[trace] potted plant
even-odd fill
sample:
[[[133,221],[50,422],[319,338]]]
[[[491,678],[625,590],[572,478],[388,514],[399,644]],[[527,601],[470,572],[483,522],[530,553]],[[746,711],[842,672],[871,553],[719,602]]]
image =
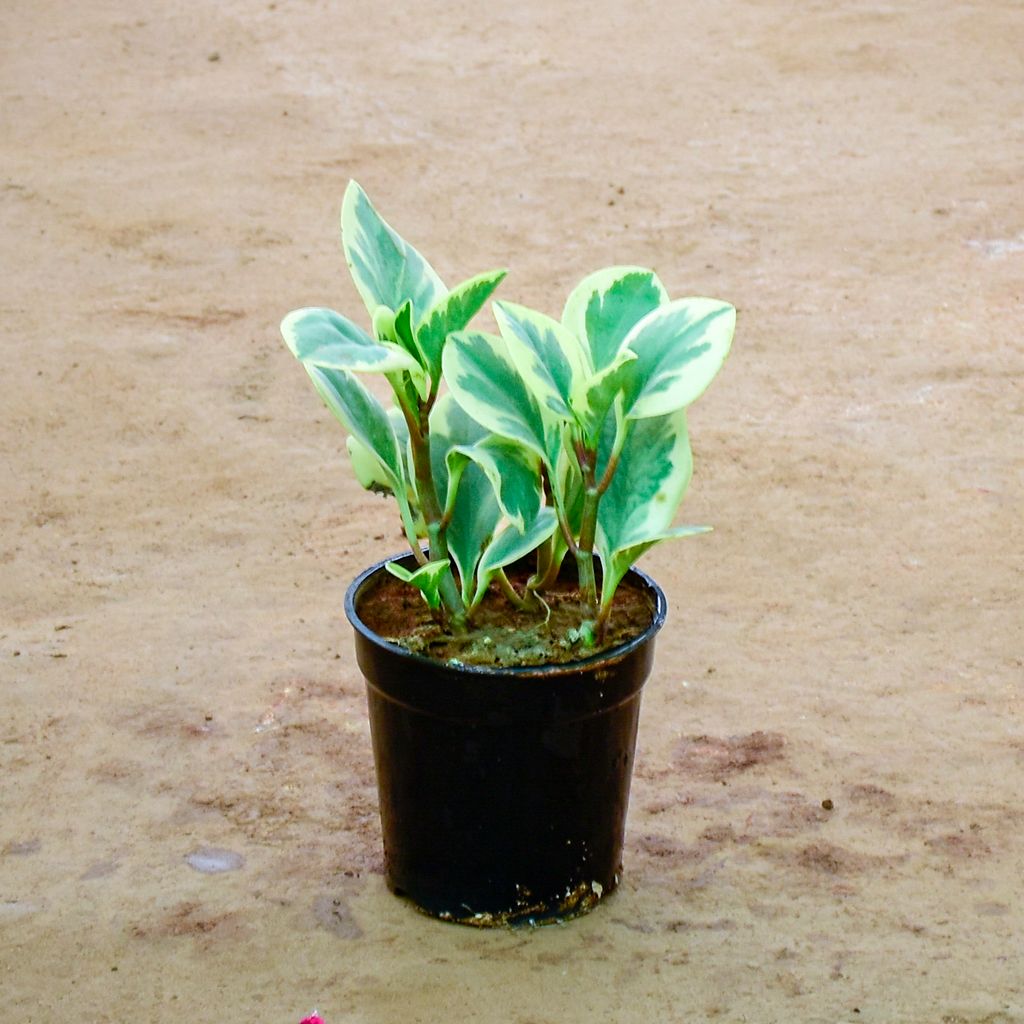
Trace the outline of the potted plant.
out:
[[[706,531],[706,527],[672,525],[692,472],[685,408],[706,389],[728,353],[736,319],[732,305],[708,298],[670,299],[654,271],[636,267],[611,267],[587,276],[569,295],[560,320],[509,301],[492,304],[499,335],[468,329],[505,274],[486,271],[449,290],[423,257],[381,218],[362,189],[352,181],[345,194],[341,227],[345,259],[369,315],[370,331],[331,309],[299,308],[284,319],[281,333],[331,412],[344,424],[354,473],[362,486],[394,497],[410,551],[367,568],[349,587],[345,609],[355,631],[357,660],[366,680],[389,886],[429,913],[450,920],[485,925],[569,917],[590,908],[618,882],[641,689],[652,665],[654,638],[666,615],[661,588],[631,565],[655,543]],[[360,380],[371,372],[384,376],[394,399],[387,409]]]

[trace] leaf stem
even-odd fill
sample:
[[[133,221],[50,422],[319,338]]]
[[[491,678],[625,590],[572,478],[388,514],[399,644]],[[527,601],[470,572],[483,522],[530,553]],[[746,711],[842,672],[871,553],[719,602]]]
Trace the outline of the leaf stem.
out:
[[[504,569],[499,569],[494,578],[503,594],[514,606],[521,611],[528,611],[531,607],[531,602],[518,594],[506,575]]]
[[[583,477],[585,489],[579,538],[575,554],[577,564],[580,589],[590,614],[596,614],[598,603],[594,562],[594,547],[596,536],[597,515],[601,492],[595,478],[596,449],[587,448],[581,441],[577,441],[574,446],[577,458]]]
[[[418,416],[408,397],[396,388],[395,393],[409,430],[410,444],[417,495],[427,531],[429,550],[429,560],[444,560],[450,564],[440,579],[438,591],[456,634],[465,632],[467,612],[451,569],[451,560],[446,538],[446,523],[440,505],[432,473],[430,450],[429,426],[425,415]]]

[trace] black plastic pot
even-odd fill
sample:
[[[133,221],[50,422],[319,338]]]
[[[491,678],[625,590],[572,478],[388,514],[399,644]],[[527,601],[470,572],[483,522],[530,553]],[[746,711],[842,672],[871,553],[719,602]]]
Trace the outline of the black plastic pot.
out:
[[[600,655],[566,665],[505,669],[444,664],[410,652],[381,638],[363,623],[358,613],[385,571],[383,561],[361,573],[346,594],[346,613],[355,630],[357,660],[366,682],[380,802],[387,885],[434,917],[483,926],[564,919],[587,911],[618,884],[642,687],[651,669],[655,636],[666,618],[666,597],[654,581],[638,570],[631,570],[632,583],[648,590],[654,607],[653,621],[640,637]]]

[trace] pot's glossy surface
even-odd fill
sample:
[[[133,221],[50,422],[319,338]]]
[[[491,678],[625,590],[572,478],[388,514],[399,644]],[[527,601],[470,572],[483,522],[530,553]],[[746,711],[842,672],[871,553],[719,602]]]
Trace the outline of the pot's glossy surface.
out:
[[[356,631],[356,657],[365,678],[378,783],[388,886],[434,916],[476,925],[564,919],[589,909],[618,884],[641,692],[653,662],[654,637],[665,620],[666,598],[656,583],[638,570],[630,571],[633,583],[649,590],[654,604],[653,620],[642,635],[603,654],[567,665],[504,669],[447,665],[409,652],[369,631],[358,616],[360,602],[369,598],[385,563],[378,563],[356,578],[346,596],[346,612]]]

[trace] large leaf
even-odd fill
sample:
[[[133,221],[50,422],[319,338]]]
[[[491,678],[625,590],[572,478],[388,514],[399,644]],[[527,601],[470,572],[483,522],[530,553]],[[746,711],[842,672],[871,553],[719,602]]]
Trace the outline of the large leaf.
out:
[[[557,527],[557,520],[553,510],[546,507],[541,509],[536,518],[524,532],[513,526],[507,526],[489,543],[480,560],[477,572],[476,589],[471,603],[474,607],[482,600],[492,580],[499,570],[527,555],[548,539]]]
[[[667,293],[654,271],[639,267],[617,266],[597,271],[587,277],[570,293],[562,315],[562,323],[587,346],[595,369],[600,372],[614,362],[629,332],[644,316],[668,301]]]
[[[687,433],[685,409],[668,415],[624,422],[623,426],[629,431],[622,448],[618,467],[607,490],[601,498],[598,510],[596,547],[606,565],[615,552],[651,540],[668,529],[684,496],[692,471],[692,457]]]
[[[449,551],[458,568],[464,600],[468,603],[472,595],[473,580],[481,553],[497,528],[501,513],[492,485],[482,470],[460,451],[472,447],[486,436],[486,431],[463,410],[449,393],[438,400],[430,414],[431,467],[440,498],[453,510],[446,536]]]
[[[553,426],[545,421],[537,401],[526,386],[510,356],[504,339],[473,330],[451,334],[443,354],[444,377],[460,406],[474,419],[490,431],[522,443],[549,462],[557,448]]]
[[[503,515],[520,531],[525,531],[527,524],[535,519],[540,509],[542,498],[539,457],[533,451],[510,439],[490,435],[471,445],[464,445],[452,449],[452,454],[464,456],[474,462],[484,473],[491,484]]]
[[[498,270],[484,273],[465,281],[436,301],[423,317],[417,331],[417,342],[425,364],[435,384],[439,378],[441,370],[441,356],[446,339],[451,332],[465,329],[506,275],[506,271]]]
[[[611,602],[618,585],[631,566],[647,551],[656,544],[666,540],[683,538],[710,532],[711,528],[704,526],[679,526],[662,532],[645,541],[617,551],[606,560],[602,557],[602,585],[601,606],[605,609]]]
[[[706,532],[710,528],[693,526],[671,527],[672,522],[685,494],[692,472],[692,456],[687,433],[685,408],[667,415],[631,421],[617,417],[616,425],[607,428],[602,447],[613,448],[617,431],[624,429],[628,431],[622,444],[619,466],[598,507],[596,547],[602,562],[602,606],[607,607],[626,570],[650,547],[663,540]]]
[[[526,385],[541,405],[562,420],[573,420],[574,415],[570,406],[571,396],[580,389],[591,374],[589,363],[577,338],[558,322],[537,311],[516,304],[497,301],[494,305],[494,314],[508,351]]]
[[[343,249],[354,283],[372,317],[380,305],[397,312],[405,301],[410,301],[417,320],[446,293],[446,288],[426,259],[382,219],[363,190],[355,181],[351,181],[344,196],[341,219]]]
[[[728,303],[706,298],[685,298],[661,306],[636,324],[627,337],[626,344],[638,357],[628,368],[629,382],[625,388],[627,415],[635,419],[658,416],[686,407],[702,394],[719,370],[730,348],[735,326],[736,310]]]
[[[302,308],[289,313],[281,323],[281,332],[288,347],[301,362],[334,369],[358,372],[422,372],[417,361],[399,346],[389,342],[378,342],[350,320],[332,310],[324,308]]]
[[[376,398],[348,371],[319,367],[305,362],[305,367],[316,389],[331,412],[362,445],[375,455],[385,472],[389,474],[392,488],[395,492],[404,491],[404,473],[397,439],[389,416]]]

